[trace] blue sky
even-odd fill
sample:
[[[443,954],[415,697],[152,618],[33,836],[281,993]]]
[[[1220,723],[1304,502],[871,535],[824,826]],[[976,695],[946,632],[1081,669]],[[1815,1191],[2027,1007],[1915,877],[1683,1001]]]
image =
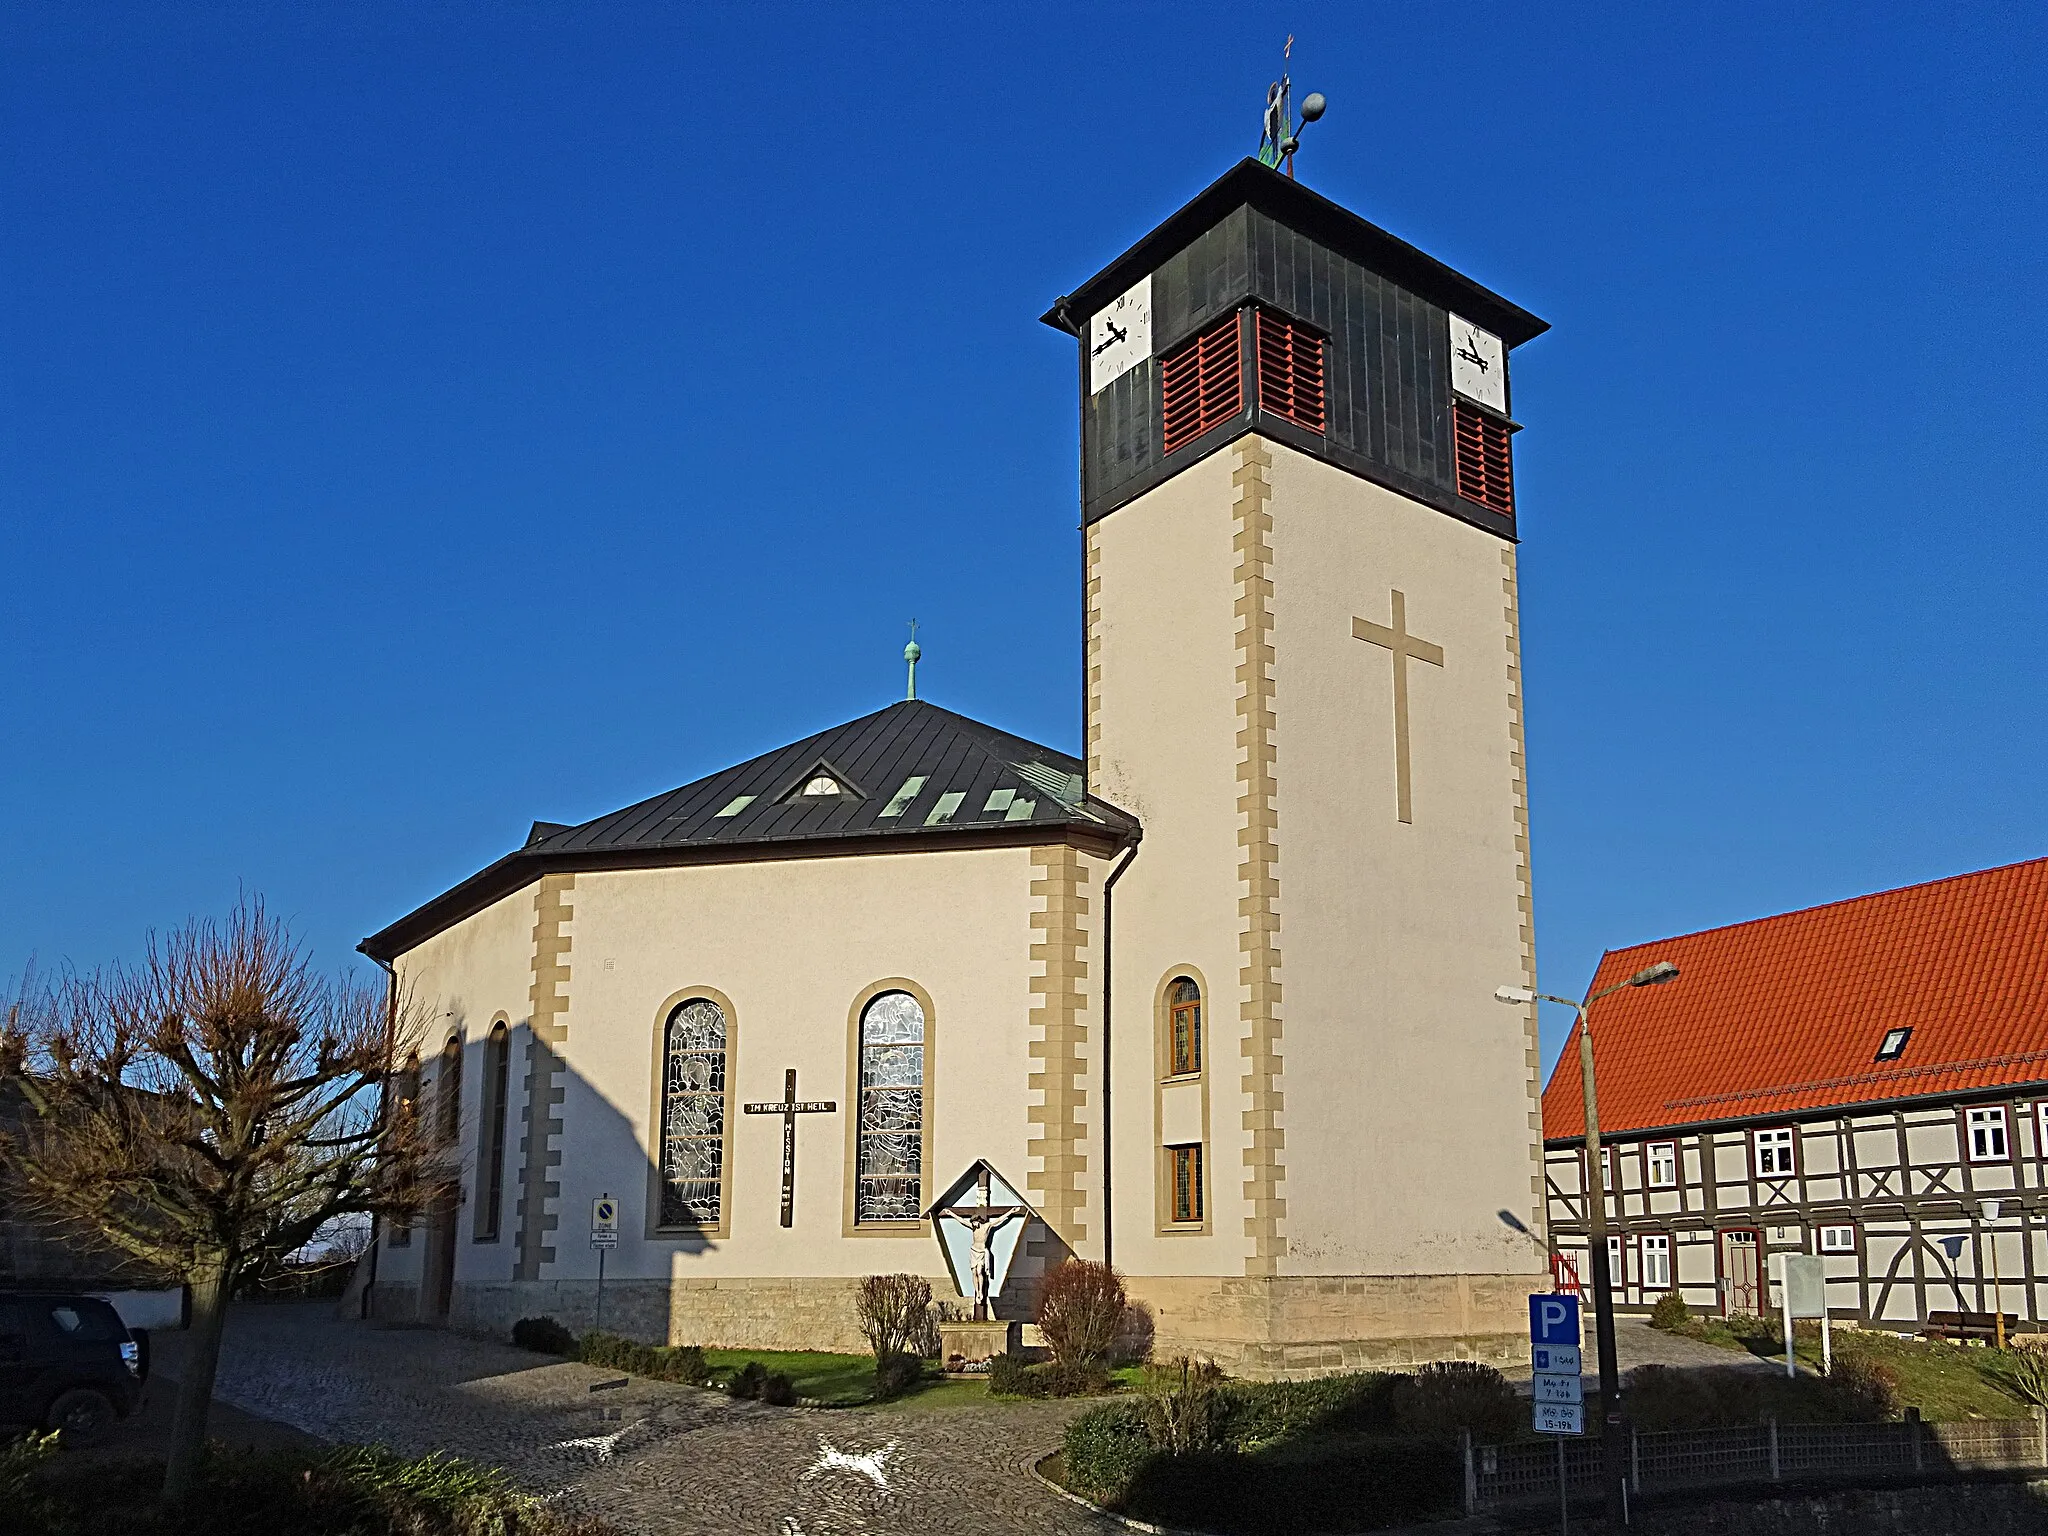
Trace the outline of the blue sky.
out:
[[[922,620],[929,697],[1057,746],[1077,741],[1073,347],[1035,316],[1256,144],[1262,92],[1292,31],[1297,84],[1331,98],[1300,162],[1307,182],[1551,319],[1556,329],[1517,354],[1518,470],[1540,966],[1546,988],[1578,993],[1602,948],[2048,852],[2042,671],[2044,420],[2043,10],[2025,6],[833,6],[69,4],[0,14],[0,740],[0,970],[135,954],[144,932],[261,890],[338,967],[359,938],[519,842],[530,819],[582,820],[890,700],[908,615]]]

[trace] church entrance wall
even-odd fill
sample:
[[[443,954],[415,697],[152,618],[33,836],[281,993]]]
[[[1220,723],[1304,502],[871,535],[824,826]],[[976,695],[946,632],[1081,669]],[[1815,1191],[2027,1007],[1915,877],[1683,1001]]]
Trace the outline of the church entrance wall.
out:
[[[604,1292],[604,1329],[642,1341],[726,1348],[821,1350],[848,1354],[868,1351],[853,1309],[858,1278],[833,1277],[607,1280]],[[597,1294],[594,1280],[541,1281],[457,1286],[448,1320],[458,1331],[505,1337],[518,1318],[547,1315],[577,1333],[595,1327]],[[950,1287],[937,1280],[933,1289],[951,1295]],[[388,1314],[380,1297],[378,1315]]]

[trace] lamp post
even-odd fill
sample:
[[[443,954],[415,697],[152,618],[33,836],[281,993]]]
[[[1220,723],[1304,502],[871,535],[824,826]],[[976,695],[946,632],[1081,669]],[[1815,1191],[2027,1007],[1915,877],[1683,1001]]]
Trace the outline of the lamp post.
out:
[[[1605,1205],[1607,1192],[1599,1133],[1590,1010],[1594,1003],[1622,989],[1666,983],[1679,977],[1677,965],[1661,961],[1586,998],[1583,1003],[1521,987],[1503,986],[1495,994],[1498,1001],[1519,1006],[1546,1001],[1573,1008],[1577,1016],[1585,1128],[1591,1284],[1593,1290],[1598,1366],[1603,1416],[1602,1457],[1607,1509],[1625,1525],[1629,1522],[1626,1498],[1626,1449],[1619,1405],[1619,1389]]]
[[[2002,1284],[2000,1284],[1996,1226],[2001,1210],[2001,1201],[1997,1199],[1985,1199],[1980,1202],[1981,1213],[1987,1228],[1994,1288],[1995,1346],[2002,1351],[2005,1346],[2005,1330],[2002,1309]]]

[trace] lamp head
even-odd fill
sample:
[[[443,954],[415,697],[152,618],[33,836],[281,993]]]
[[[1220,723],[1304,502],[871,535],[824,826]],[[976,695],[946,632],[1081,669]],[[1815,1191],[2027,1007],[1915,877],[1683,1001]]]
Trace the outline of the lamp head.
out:
[[[1327,104],[1325,96],[1318,91],[1304,98],[1300,110],[1302,121],[1307,124],[1317,121],[1325,112]]]
[[[1680,973],[1676,965],[1667,961],[1660,961],[1630,977],[1626,984],[1631,987],[1638,987],[1661,984],[1677,979]]]
[[[1511,1005],[1526,1005],[1536,1000],[1536,994],[1530,989],[1513,986],[1500,986],[1494,994],[1497,1000]]]

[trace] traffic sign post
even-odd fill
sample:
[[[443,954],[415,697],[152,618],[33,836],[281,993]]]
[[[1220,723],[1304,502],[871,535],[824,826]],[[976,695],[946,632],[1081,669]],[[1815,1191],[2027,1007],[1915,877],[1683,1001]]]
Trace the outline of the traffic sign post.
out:
[[[1533,1402],[1532,1428],[1538,1433],[1557,1436],[1560,1532],[1568,1532],[1568,1484],[1564,1437],[1584,1435],[1583,1393],[1579,1297],[1567,1294],[1532,1294],[1529,1298]]]
[[[607,1253],[618,1244],[618,1206],[616,1200],[607,1193],[593,1200],[592,1207],[590,1245],[598,1254],[598,1270],[594,1328],[601,1331],[606,1261]]]

